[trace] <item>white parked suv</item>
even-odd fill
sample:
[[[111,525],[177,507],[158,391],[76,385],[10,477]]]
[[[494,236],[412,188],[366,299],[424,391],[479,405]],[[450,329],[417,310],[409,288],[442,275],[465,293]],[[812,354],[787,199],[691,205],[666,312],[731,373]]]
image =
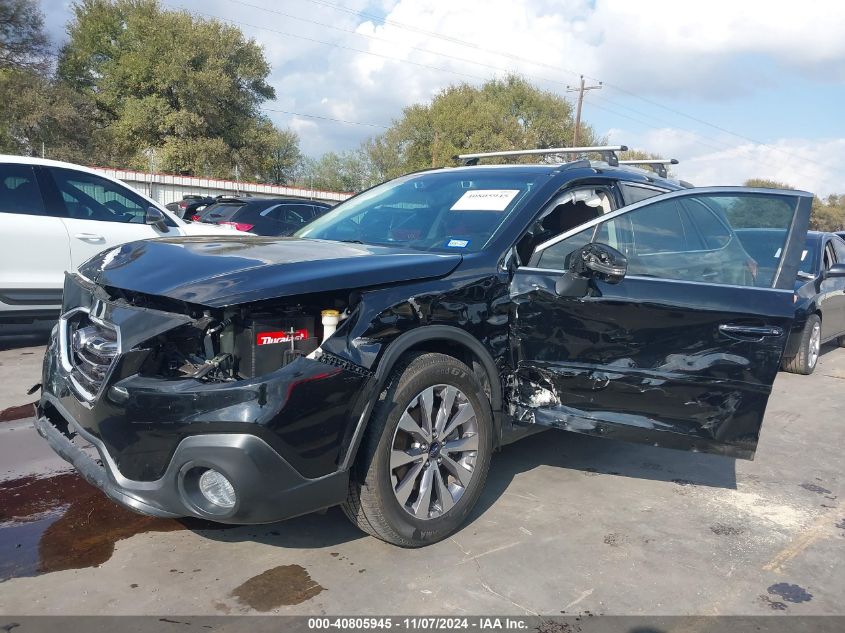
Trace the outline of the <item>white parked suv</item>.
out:
[[[231,234],[231,229],[215,225],[186,223],[154,201],[117,180],[102,175],[91,169],[68,163],[20,156],[0,155],[0,323],[25,323],[58,315],[60,311],[64,273],[75,269],[87,259],[111,246],[142,239],[170,236]]]

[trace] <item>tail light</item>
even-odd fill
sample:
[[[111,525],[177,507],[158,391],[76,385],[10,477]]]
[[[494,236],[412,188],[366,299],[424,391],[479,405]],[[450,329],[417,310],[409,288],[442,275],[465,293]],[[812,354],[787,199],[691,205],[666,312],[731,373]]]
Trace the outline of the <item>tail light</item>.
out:
[[[230,226],[234,228],[239,231],[247,231],[251,230],[255,225],[251,224],[235,222],[222,222],[219,224],[223,225]]]
[[[194,221],[200,221],[200,216],[196,214],[195,214],[191,216],[191,220]]]

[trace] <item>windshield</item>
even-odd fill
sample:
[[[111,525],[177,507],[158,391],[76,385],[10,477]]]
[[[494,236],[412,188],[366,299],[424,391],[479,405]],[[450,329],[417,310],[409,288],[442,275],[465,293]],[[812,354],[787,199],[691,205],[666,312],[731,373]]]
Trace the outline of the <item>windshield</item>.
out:
[[[295,233],[296,237],[401,246],[430,251],[442,250],[479,251],[485,246],[500,226],[524,203],[535,184],[544,174],[535,170],[504,171],[479,168],[475,170],[459,170],[416,174],[390,181],[363,193],[338,206]]]

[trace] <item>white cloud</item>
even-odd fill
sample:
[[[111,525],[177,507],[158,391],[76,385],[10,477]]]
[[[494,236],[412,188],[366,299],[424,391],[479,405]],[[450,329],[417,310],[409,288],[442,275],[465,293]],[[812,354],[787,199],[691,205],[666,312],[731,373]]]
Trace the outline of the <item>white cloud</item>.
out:
[[[669,0],[463,0],[454,3],[431,0],[333,0],[347,12],[309,1],[281,4],[266,0],[244,0],[267,10],[245,6],[234,0],[182,0],[185,7],[238,22],[245,33],[262,44],[273,67],[271,81],[277,91],[276,109],[368,123],[389,124],[409,104],[428,100],[451,82],[474,82],[516,71],[547,89],[561,93],[582,73],[659,102],[683,100],[685,104],[727,102],[739,107],[759,90],[788,89],[795,78],[830,84],[845,84],[845,6],[838,0],[797,3],[766,0],[710,0],[706,3]],[[714,130],[638,102],[647,115],[634,114],[617,92],[609,89],[589,96],[595,106],[621,109],[623,117],[612,119],[615,130],[596,130],[649,151],[666,152],[683,160],[676,173],[701,184],[738,182],[750,176],[773,177],[820,193],[845,190],[845,179],[834,165],[842,164],[844,140],[832,131],[828,138],[784,138],[773,123],[769,133],[754,133],[780,152]],[[275,113],[274,121],[297,129],[305,152],[314,155],[330,150],[345,150],[382,130],[373,127],[348,125]],[[67,0],[43,0],[53,30],[58,29],[57,13],[68,15]],[[686,104],[683,109],[706,120],[713,116]],[[354,14],[358,10],[385,16],[386,22]],[[630,125],[624,114],[640,119],[640,125]],[[699,137],[680,126],[704,130]],[[304,21],[280,15],[279,11],[301,17]],[[765,118],[766,111],[754,111],[755,118]],[[844,136],[842,124],[830,126]],[[798,161],[781,152],[805,157]]]
[[[631,148],[642,148],[668,158],[678,158],[681,163],[671,169],[675,176],[699,186],[716,185],[740,185],[749,178],[764,178],[779,181],[824,197],[831,193],[841,193],[845,188],[845,138],[806,139],[802,138],[780,138],[764,145],[751,142],[737,144],[737,140],[729,135],[721,134],[704,139],[687,131],[670,128],[665,128],[641,134],[633,130],[617,129],[611,130],[610,137],[614,142],[627,142]]]
[[[399,116],[404,105],[427,100],[451,82],[466,81],[474,83],[510,72],[522,73],[545,88],[562,93],[583,72],[630,91],[659,100],[672,96],[709,101],[735,99],[789,78],[790,73],[812,74],[828,81],[845,81],[845,13],[837,2],[793,3],[715,0],[706,4],[659,0],[621,2],[578,0],[466,0],[456,3],[401,0],[389,6],[384,23],[359,18],[355,29],[363,38],[324,29],[321,37],[364,52],[318,47],[321,66],[307,70],[296,66],[297,85],[281,80],[296,93],[296,109],[332,117],[384,124]],[[379,132],[373,129],[322,123],[320,138],[302,138],[306,151],[317,152]],[[347,27],[349,15],[320,9],[312,19],[325,20],[340,19]],[[737,138],[725,140],[736,147]],[[284,63],[277,73],[285,74]]]

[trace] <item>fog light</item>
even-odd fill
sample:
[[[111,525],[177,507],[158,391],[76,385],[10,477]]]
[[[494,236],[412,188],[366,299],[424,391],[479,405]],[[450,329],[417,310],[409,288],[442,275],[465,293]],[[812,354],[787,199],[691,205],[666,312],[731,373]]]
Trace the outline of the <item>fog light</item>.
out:
[[[201,493],[206,500],[219,507],[224,508],[231,508],[235,505],[236,499],[236,495],[233,487],[230,481],[223,475],[220,472],[210,469],[203,472],[199,479],[198,485]]]

